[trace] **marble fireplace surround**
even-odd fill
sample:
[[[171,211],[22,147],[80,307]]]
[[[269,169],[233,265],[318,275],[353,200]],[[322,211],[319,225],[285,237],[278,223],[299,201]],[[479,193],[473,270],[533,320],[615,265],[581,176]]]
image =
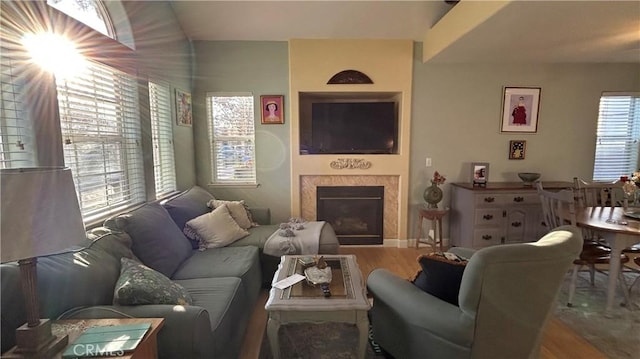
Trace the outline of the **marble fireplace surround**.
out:
[[[383,239],[396,239],[399,237],[398,232],[398,213],[399,203],[398,199],[399,187],[399,176],[389,175],[302,175],[300,178],[300,194],[301,214],[302,218],[309,220],[315,220],[317,212],[316,202],[317,186],[384,186],[383,234]]]

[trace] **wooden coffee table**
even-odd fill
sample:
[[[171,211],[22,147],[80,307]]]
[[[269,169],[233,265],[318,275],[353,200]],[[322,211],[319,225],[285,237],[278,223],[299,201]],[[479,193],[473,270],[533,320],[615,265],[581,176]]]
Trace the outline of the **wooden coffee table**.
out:
[[[358,358],[365,358],[369,324],[367,313],[370,308],[370,304],[366,297],[364,281],[354,255],[324,255],[326,262],[332,269],[332,280],[330,285],[331,297],[324,297],[321,288],[312,286],[304,280],[284,289],[271,288],[268,300],[265,306],[269,316],[267,327],[267,333],[274,359],[280,359],[280,350],[278,338],[278,332],[281,325],[289,323],[309,322],[313,323],[334,322],[342,322],[355,324],[359,331]],[[303,275],[304,268],[298,259],[305,256],[286,256],[281,256],[281,262],[274,278],[273,283],[297,273]]]

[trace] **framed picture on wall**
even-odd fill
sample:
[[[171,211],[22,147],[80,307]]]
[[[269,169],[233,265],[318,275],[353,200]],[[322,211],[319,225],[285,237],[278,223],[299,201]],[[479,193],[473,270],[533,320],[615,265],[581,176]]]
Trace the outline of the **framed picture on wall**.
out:
[[[509,143],[509,159],[513,159],[520,160],[525,159],[526,141],[524,140],[511,140]]]
[[[176,120],[178,125],[185,126],[192,126],[192,103],[191,94],[179,89],[175,89],[176,99]]]
[[[488,181],[489,175],[489,163],[483,162],[472,162],[471,165],[471,179],[473,186],[477,186],[484,187]]]
[[[541,88],[517,87],[505,87],[503,95],[503,106],[501,128],[501,132],[536,133],[538,124],[538,114],[540,99]]]
[[[261,113],[261,124],[284,124],[284,95],[260,95]]]

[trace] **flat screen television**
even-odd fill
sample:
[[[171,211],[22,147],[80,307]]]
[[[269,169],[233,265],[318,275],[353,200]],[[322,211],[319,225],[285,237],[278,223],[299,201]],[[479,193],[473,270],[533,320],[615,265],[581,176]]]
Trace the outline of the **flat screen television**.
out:
[[[311,104],[311,114],[310,135],[301,141],[301,154],[397,154],[398,130],[398,121],[397,106],[395,102],[317,102]]]

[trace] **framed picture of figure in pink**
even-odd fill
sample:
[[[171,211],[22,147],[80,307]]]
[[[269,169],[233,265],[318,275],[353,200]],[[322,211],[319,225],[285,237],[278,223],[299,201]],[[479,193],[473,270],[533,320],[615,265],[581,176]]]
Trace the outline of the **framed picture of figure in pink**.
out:
[[[501,127],[501,132],[536,133],[538,125],[538,115],[540,100],[541,88],[537,87],[505,87],[503,95],[503,105]]]
[[[261,113],[261,124],[284,124],[284,96],[280,95],[260,95]]]

